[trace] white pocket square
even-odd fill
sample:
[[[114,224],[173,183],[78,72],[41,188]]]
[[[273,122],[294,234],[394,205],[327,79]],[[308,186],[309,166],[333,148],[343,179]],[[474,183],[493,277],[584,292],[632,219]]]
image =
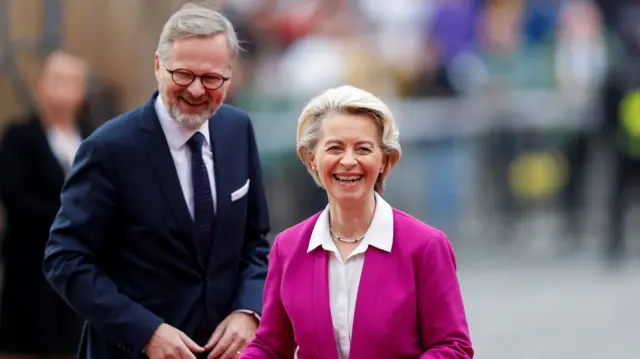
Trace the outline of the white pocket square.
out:
[[[250,179],[247,179],[246,183],[240,188],[237,190],[231,193],[231,201],[234,202],[245,196],[248,192],[250,187]]]

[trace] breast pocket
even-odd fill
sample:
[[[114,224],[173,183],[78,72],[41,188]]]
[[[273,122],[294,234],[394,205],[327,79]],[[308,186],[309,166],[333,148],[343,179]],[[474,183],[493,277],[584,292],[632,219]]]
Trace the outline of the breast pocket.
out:
[[[230,194],[231,199],[230,197],[232,203],[237,201],[243,198],[248,194],[250,187],[250,179],[247,179],[246,181],[241,187],[234,191]]]

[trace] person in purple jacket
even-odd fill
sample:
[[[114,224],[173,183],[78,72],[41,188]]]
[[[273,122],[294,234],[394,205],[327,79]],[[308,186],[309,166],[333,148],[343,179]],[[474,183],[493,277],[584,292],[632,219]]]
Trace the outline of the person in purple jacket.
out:
[[[326,91],[312,100],[304,109],[298,122],[297,139],[297,154],[316,182],[327,191],[329,204],[324,210],[279,234],[272,248],[264,293],[262,318],[254,339],[240,354],[241,359],[293,358],[296,351],[298,359],[388,359],[392,358],[455,359],[471,359],[474,355],[464,306],[456,271],[456,260],[451,244],[444,233],[393,207],[382,198],[385,180],[400,158],[401,152],[395,120],[387,106],[374,95],[354,87],[343,86]]]

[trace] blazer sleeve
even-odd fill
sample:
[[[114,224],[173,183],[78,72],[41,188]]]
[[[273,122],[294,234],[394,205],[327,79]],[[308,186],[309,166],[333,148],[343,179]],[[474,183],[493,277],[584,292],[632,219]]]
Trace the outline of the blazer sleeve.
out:
[[[270,246],[266,236],[270,229],[269,217],[260,161],[254,131],[251,123],[247,118],[248,126],[249,166],[249,175],[250,185],[248,195],[248,211],[240,261],[240,273],[238,294],[233,304],[233,310],[249,310],[258,314],[262,313],[262,300],[268,267],[268,259]]]
[[[113,247],[113,241],[119,240],[109,235],[113,226],[117,225],[114,220],[117,214],[117,193],[115,185],[115,170],[109,158],[105,145],[95,137],[91,137],[82,143],[78,151],[70,177],[62,189],[61,200],[61,207],[53,223],[45,250],[43,270],[47,279],[58,293],[93,327],[113,343],[132,357],[137,358],[152,335],[162,322],[160,318],[119,291],[116,285],[100,265],[110,260],[107,254]]]
[[[422,256],[418,274],[418,287],[419,319],[421,331],[421,340],[426,352],[420,358],[425,359],[472,359],[474,354],[470,338],[467,320],[459,283],[456,272],[456,261],[453,249],[445,233],[439,232],[427,244]]]
[[[264,309],[262,319],[257,330],[255,338],[252,341],[241,353],[240,359],[293,359],[295,348],[292,325],[282,302],[280,293],[281,289],[283,268],[282,262],[279,256],[278,243],[278,238],[276,238],[270,256],[269,272],[267,276],[264,294]]]

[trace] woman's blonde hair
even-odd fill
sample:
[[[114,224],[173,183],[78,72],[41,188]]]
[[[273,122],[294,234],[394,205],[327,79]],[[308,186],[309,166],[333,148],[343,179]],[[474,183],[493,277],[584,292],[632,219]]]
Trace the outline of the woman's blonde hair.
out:
[[[401,157],[401,147],[398,141],[399,134],[395,120],[387,105],[377,97],[367,91],[351,86],[344,86],[330,89],[312,99],[304,108],[298,120],[297,129],[297,154],[316,183],[322,187],[317,171],[312,168],[310,161],[315,151],[321,136],[322,120],[332,113],[361,114],[369,116],[377,124],[381,136],[379,144],[386,159],[386,164],[384,170],[377,178],[374,189],[377,193],[382,194],[384,190],[384,184],[386,177]]]

